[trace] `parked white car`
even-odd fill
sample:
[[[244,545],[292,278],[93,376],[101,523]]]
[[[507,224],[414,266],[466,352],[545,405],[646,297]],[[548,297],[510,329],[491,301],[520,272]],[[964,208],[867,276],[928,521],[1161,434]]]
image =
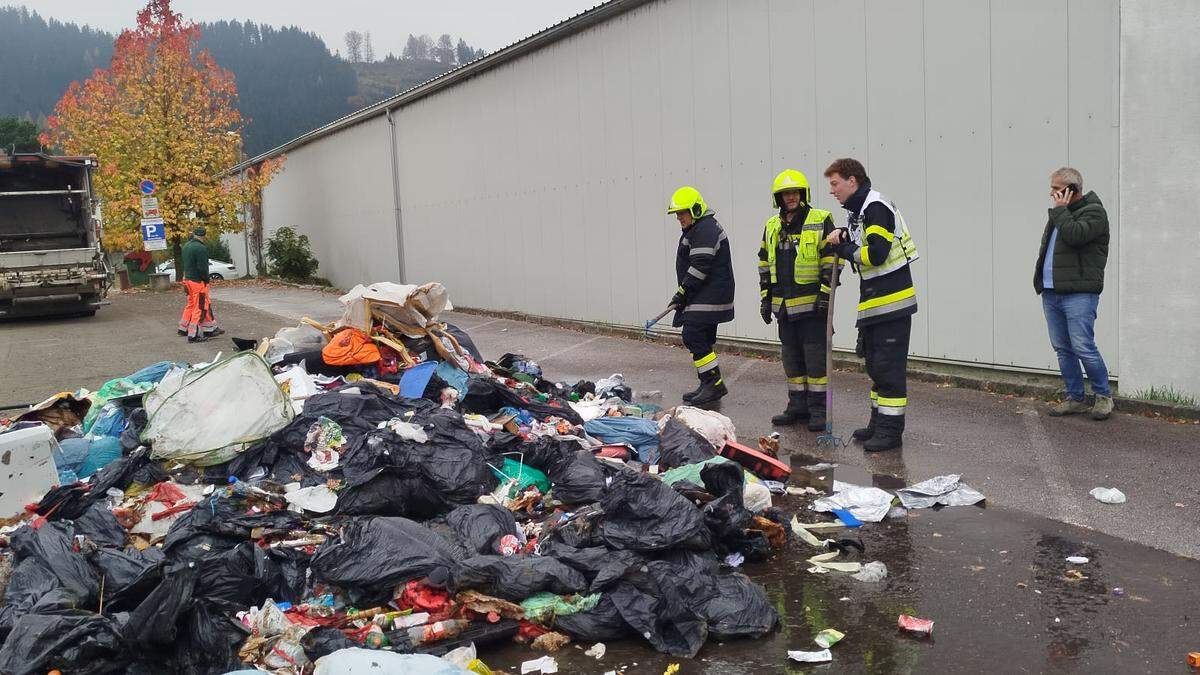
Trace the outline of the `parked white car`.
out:
[[[209,275],[211,280],[235,279],[240,276],[236,268],[233,264],[213,259],[209,259]],[[177,281],[173,260],[168,260],[159,265],[156,270],[160,273],[168,273],[172,282]]]

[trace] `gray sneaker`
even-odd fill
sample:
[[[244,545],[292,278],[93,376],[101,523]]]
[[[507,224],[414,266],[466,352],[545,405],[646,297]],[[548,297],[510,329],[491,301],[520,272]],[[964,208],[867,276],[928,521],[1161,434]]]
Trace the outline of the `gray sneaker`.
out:
[[[1090,417],[1094,420],[1103,420],[1108,419],[1114,408],[1114,403],[1112,398],[1108,396],[1104,396],[1096,395],[1094,403],[1090,411]]]
[[[1073,414],[1079,414],[1088,412],[1092,410],[1083,400],[1068,399],[1063,400],[1049,409],[1049,415],[1055,417]],[[1111,410],[1111,404],[1109,409]]]

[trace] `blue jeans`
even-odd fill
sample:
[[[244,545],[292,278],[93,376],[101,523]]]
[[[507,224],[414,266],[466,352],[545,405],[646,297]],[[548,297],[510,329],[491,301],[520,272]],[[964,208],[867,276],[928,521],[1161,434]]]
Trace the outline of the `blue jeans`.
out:
[[[1068,399],[1084,400],[1083,370],[1087,372],[1094,394],[1102,396],[1111,396],[1107,367],[1094,341],[1094,331],[1099,295],[1094,293],[1075,293],[1059,294],[1046,289],[1041,295],[1051,343],[1057,356]]]

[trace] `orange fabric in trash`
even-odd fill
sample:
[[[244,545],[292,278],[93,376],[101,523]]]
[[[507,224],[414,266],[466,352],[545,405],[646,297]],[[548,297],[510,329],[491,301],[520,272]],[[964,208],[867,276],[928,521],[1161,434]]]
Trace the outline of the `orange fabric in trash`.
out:
[[[357,329],[351,328],[346,328],[335,335],[331,340],[322,350],[322,357],[325,363],[331,365],[343,366],[364,365],[378,362],[381,358],[380,350],[365,333]]]

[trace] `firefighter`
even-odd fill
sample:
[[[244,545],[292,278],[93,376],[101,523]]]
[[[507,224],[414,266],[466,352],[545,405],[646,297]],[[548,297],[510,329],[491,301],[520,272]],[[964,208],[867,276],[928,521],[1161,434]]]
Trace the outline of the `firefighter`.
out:
[[[677,290],[669,302],[675,309],[673,325],[682,328],[683,345],[690,351],[699,381],[698,389],[683,395],[684,401],[696,406],[707,406],[715,403],[728,393],[721,374],[717,355],[714,349],[718,325],[734,319],[734,280],[729,242],[724,231],[696,188],[685,186],[674,191],[667,212],[675,215],[682,229],[676,256]]]
[[[847,258],[860,277],[860,299],[857,309],[858,344],[856,352],[865,359],[867,373],[872,381],[870,421],[867,426],[853,432],[854,439],[863,442],[866,451],[883,451],[901,447],[907,406],[906,365],[913,314],[918,310],[910,266],[917,258],[917,251],[902,216],[894,204],[873,188],[862,164],[854,159],[836,159],[823,173],[830,183],[830,192],[848,212],[848,228],[835,229],[826,239],[840,257]]]
[[[826,423],[826,391],[828,383],[826,368],[826,321],[831,278],[834,260],[832,249],[824,241],[835,228],[830,212],[811,207],[809,186],[806,176],[798,170],[787,169],[775,178],[772,189],[774,206],[780,211],[766,222],[759,252],[760,310],[763,321],[768,324],[777,319],[788,394],[786,410],[770,419],[773,425],[785,426],[806,422],[809,431],[822,431]]]

